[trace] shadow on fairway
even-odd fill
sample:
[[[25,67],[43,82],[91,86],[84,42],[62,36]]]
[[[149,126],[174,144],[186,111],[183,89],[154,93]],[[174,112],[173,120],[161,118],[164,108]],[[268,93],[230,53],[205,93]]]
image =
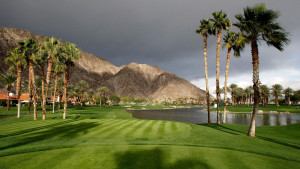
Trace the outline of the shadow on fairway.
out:
[[[176,169],[179,168],[211,168],[208,164],[204,162],[199,159],[192,158],[180,159],[172,163],[167,163],[168,159],[170,159],[170,155],[167,153],[158,148],[153,148],[155,149],[145,150],[135,150],[127,151],[123,153],[116,153],[115,156],[115,160],[117,165],[117,169],[147,169],[172,168]]]
[[[100,125],[99,123],[83,122],[82,123],[74,124],[67,124],[62,126],[54,127],[48,130],[44,130],[39,132],[33,133],[27,134],[29,135],[24,136],[25,138],[19,140],[15,143],[7,146],[1,147],[0,146],[0,150],[3,150],[20,146],[22,146],[45,140],[50,139],[54,137],[59,137],[69,139],[73,139],[85,134],[87,134],[89,129],[96,127]]]

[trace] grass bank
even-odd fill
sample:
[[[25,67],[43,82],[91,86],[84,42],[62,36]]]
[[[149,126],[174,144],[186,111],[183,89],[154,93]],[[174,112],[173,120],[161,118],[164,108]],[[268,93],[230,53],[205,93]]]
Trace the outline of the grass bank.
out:
[[[0,168],[118,168],[122,169],[131,168],[300,168],[300,123],[291,125],[274,127],[268,126],[257,127],[257,138],[246,137],[248,126],[228,124],[208,124],[198,125],[187,123],[157,120],[140,120],[131,118],[130,114],[125,111],[126,107],[118,106],[111,107],[85,107],[81,110],[74,108],[69,109],[67,120],[62,120],[62,112],[48,113],[46,121],[42,121],[40,111],[38,121],[32,121],[32,114],[27,115],[25,109],[21,120],[13,116],[0,119]],[[7,114],[16,114],[15,109]],[[0,114],[5,114],[2,109]]]
[[[266,111],[266,112],[270,111],[285,112],[296,113],[300,113],[300,108],[295,105],[288,106],[286,105],[282,105],[278,106],[274,105],[266,105],[265,107],[261,105],[259,106],[259,110]],[[252,112],[253,110],[253,106],[249,105],[250,106],[244,105],[241,105],[237,106],[227,106],[227,110],[233,112]],[[224,109],[224,107],[222,105],[220,108],[220,111],[223,111]],[[215,107],[214,109],[211,109],[211,111],[216,111]]]

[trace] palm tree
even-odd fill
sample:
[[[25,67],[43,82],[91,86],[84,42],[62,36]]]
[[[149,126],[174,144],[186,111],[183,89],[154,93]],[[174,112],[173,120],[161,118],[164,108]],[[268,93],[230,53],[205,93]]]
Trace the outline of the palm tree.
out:
[[[39,45],[37,40],[34,40],[31,38],[26,40],[18,43],[20,44],[18,45],[22,46],[23,49],[24,47],[24,55],[25,55],[28,62],[29,73],[28,84],[28,90],[30,95],[30,99],[28,109],[28,110],[30,114],[30,110],[31,102],[32,98],[33,98],[34,106],[34,120],[37,120],[36,107],[36,88],[35,84],[34,61],[34,55],[39,49]]]
[[[234,94],[236,89],[237,89],[238,86],[235,84],[231,84],[230,83],[229,88],[231,92],[231,94],[232,106],[235,106],[235,98]]]
[[[76,86],[80,89],[81,93],[80,98],[80,104],[82,108],[83,96],[85,89],[89,87],[89,84],[84,80],[82,80],[78,82]]]
[[[22,71],[27,65],[26,57],[24,55],[24,48],[23,48],[20,46],[17,47],[9,51],[8,55],[10,56],[5,59],[6,64],[7,63],[9,63],[10,67],[10,70],[14,70],[16,67],[17,71],[17,78],[16,91],[18,102],[18,107],[17,118],[20,118],[20,110],[21,102],[20,100],[22,83]]]
[[[247,86],[249,87],[245,88],[244,92],[245,92],[247,100],[248,105],[248,107],[250,103],[251,105],[251,100],[253,92],[253,87],[251,86]]]
[[[261,85],[260,87],[260,91],[262,96],[262,103],[265,108],[265,105],[267,102],[268,97],[270,93],[270,92],[269,88],[265,85]]]
[[[293,92],[293,89],[292,89],[288,87],[289,88],[287,88],[282,92],[284,92],[287,105],[290,106],[290,97]]]
[[[89,100],[90,104],[94,104],[94,99],[95,91],[93,89],[89,89],[86,93],[86,98]]]
[[[282,52],[284,45],[288,44],[289,41],[287,37],[287,33],[284,30],[276,20],[279,16],[279,12],[267,9],[264,4],[259,4],[252,7],[248,7],[244,8],[244,15],[240,14],[235,16],[238,22],[233,25],[237,26],[244,35],[246,42],[251,44],[251,48],[253,71],[253,78],[254,100],[253,112],[248,135],[248,136],[255,137],[255,132],[256,118],[258,110],[259,100],[259,82],[260,84],[259,75],[259,58],[258,45],[258,41],[262,40],[266,42],[268,46],[272,46],[276,48]]]
[[[274,84],[272,87],[272,93],[275,98],[276,106],[279,106],[278,100],[278,96],[282,94],[283,87],[279,84]]]
[[[100,87],[97,91],[99,92],[100,98],[100,103],[99,104],[101,108],[102,105],[102,96],[105,96],[106,94],[109,90],[107,87]]]
[[[215,32],[215,28],[213,24],[214,23],[207,19],[205,19],[200,21],[200,25],[199,28],[196,29],[196,33],[202,35],[203,37],[203,43],[204,63],[205,72],[206,90],[206,99],[207,103],[208,119],[208,123],[210,123],[211,122],[210,117],[210,96],[209,92],[208,77],[207,60],[207,39],[208,35],[215,35],[216,31]]]
[[[58,100],[59,104],[58,102],[58,109],[62,108],[61,107],[61,103],[63,96],[64,84],[64,80],[61,78],[59,78],[57,82],[57,91],[59,99]],[[69,91],[68,87],[70,87],[70,84],[68,84],[67,87],[67,91]]]
[[[214,12],[212,13],[213,17],[213,19],[209,19],[213,22],[215,28],[217,31],[217,37],[216,56],[216,88],[217,106],[217,123],[220,124],[219,113],[219,103],[220,99],[219,84],[219,76],[220,72],[219,71],[220,53],[220,49],[222,37],[222,30],[228,30],[231,25],[231,23],[229,19],[227,18],[227,14],[222,11],[217,11],[219,12]]]
[[[243,38],[241,33],[236,33],[229,31],[225,36],[223,39],[225,43],[223,44],[223,48],[226,46],[228,49],[227,53],[226,66],[225,76],[224,89],[224,106],[223,123],[227,122],[226,121],[226,114],[227,96],[227,84],[230,61],[231,53],[232,48],[234,51],[234,55],[237,57],[241,56],[240,55],[240,53],[243,49],[245,45],[242,40]]]
[[[55,56],[57,55],[60,44],[60,41],[53,37],[50,38],[46,37],[44,46],[46,51],[47,51],[48,55],[48,62],[47,73],[46,82],[45,93],[45,97],[47,97],[49,85],[51,78],[52,73],[53,65],[55,61]],[[44,104],[46,104],[45,102]]]
[[[0,82],[5,85],[5,87],[7,91],[7,111],[11,110],[10,109],[10,99],[9,95],[12,88],[13,87],[15,82],[16,82],[17,77],[14,73],[8,72],[9,73],[0,74]]]
[[[33,59],[36,65],[40,68],[41,74],[41,86],[40,90],[41,90],[42,102],[42,115],[43,113],[42,119],[45,120],[46,118],[46,107],[45,102],[46,104],[45,89],[45,70],[44,72],[45,67],[45,63],[46,63],[48,58],[48,54],[44,46],[41,46],[37,52],[33,54]]]
[[[54,70],[55,76],[54,90],[53,97],[53,114],[55,111],[55,105],[56,93],[58,89],[58,82],[59,74],[64,72],[64,66],[62,62],[59,61],[63,59],[59,59],[59,57],[64,57],[59,55],[54,59],[56,59],[53,70]],[[62,85],[61,88],[62,90]],[[59,106],[60,108],[60,103]],[[60,99],[61,101],[61,98]]]
[[[69,79],[69,73],[72,66],[74,66],[74,62],[73,61],[78,59],[80,58],[80,54],[79,49],[75,46],[77,45],[67,42],[63,44],[62,44],[58,50],[59,50],[58,53],[62,54],[61,60],[60,61],[64,63],[64,92],[63,96],[64,100],[64,109],[63,118],[64,120],[66,116],[66,112],[68,97],[67,99],[68,94],[68,90],[67,90]]]

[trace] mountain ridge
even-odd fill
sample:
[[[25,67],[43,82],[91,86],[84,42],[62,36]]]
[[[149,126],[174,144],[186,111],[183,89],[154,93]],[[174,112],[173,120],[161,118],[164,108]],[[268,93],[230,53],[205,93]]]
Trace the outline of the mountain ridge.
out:
[[[180,98],[192,98],[196,99],[201,98],[205,101],[205,91],[198,88],[185,79],[181,78],[170,72],[163,71],[158,67],[145,64],[132,63],[118,67],[108,61],[90,53],[80,50],[81,56],[82,56],[79,60],[75,61],[75,68],[73,68],[70,77],[70,82],[73,84],[80,80],[85,80],[90,83],[90,87],[94,89],[104,86],[108,87],[110,90],[109,95],[117,93],[122,97],[126,96],[131,97],[136,97],[150,99],[159,101],[163,101],[167,98],[174,100]],[[47,36],[37,35],[29,31],[13,28],[8,28],[0,27],[0,60],[2,64],[6,56],[7,58],[7,52],[12,48],[16,47],[18,41],[24,40],[30,38],[34,38],[40,40],[42,40]],[[8,66],[3,63],[0,69],[2,72],[7,70]]]

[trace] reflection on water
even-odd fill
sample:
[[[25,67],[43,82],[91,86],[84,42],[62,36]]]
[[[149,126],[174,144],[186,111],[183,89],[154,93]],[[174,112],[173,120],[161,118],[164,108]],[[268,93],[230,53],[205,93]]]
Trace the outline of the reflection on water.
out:
[[[183,109],[172,109],[150,110],[129,110],[134,118],[142,119],[165,120],[179,121],[193,123],[198,124],[203,123],[207,123],[207,112],[202,110],[206,108],[185,108]],[[300,122],[300,114],[258,114],[256,120],[256,126],[269,125],[274,126],[291,124],[295,123]],[[249,125],[251,120],[251,113],[233,113],[231,114],[227,114],[226,121],[227,123],[238,124]],[[216,124],[216,112],[211,112],[211,122]],[[220,114],[220,119],[222,119],[222,114]]]

